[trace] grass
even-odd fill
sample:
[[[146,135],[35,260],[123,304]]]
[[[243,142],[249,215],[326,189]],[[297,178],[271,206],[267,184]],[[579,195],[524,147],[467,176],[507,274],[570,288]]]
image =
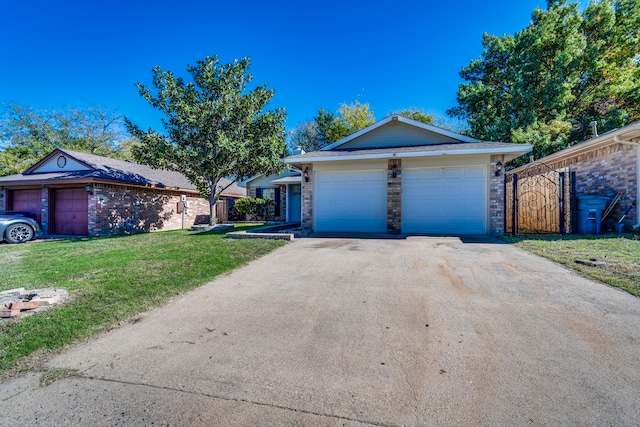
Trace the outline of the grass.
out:
[[[39,242],[17,245],[0,244],[0,291],[23,287],[27,289],[54,287],[66,289],[73,297],[71,303],[15,321],[0,322],[0,377],[9,370],[14,370],[25,357],[41,351],[51,351],[96,335],[117,325],[121,322],[134,319],[140,313],[168,302],[171,298],[209,282],[217,276],[259,257],[284,244],[280,241],[260,239],[226,239],[221,232],[194,232],[182,230],[106,238]],[[22,370],[33,370],[33,366],[25,366]]]
[[[590,277],[612,286],[622,289],[635,296],[640,296],[640,235],[634,234],[615,235],[596,235],[529,237],[501,237],[505,241],[511,243],[521,248],[566,266]],[[604,261],[602,266],[581,265],[576,260]]]

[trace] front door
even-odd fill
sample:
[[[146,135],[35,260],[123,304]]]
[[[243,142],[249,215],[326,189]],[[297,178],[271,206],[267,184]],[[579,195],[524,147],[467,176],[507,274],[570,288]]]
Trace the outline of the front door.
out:
[[[293,184],[288,186],[288,197],[287,201],[288,217],[289,222],[301,222],[301,184]]]

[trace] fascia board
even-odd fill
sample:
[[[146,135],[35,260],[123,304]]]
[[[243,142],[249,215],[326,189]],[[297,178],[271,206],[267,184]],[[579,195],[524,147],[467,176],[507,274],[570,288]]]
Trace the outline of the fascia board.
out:
[[[520,155],[531,151],[534,146],[528,145],[518,145],[517,147],[509,148],[489,148],[462,150],[446,150],[419,152],[381,153],[358,155],[342,156],[312,157],[305,159],[298,158],[289,160],[285,159],[285,163],[295,163],[295,164],[331,161],[365,160],[374,159],[397,158],[430,157],[449,155],[453,156],[460,155],[495,154],[501,154],[514,153]]]

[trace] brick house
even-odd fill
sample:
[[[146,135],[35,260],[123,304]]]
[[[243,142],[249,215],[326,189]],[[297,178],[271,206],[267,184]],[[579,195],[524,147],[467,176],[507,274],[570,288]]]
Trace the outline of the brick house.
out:
[[[640,197],[640,121],[597,136],[535,161],[534,163],[543,163],[552,169],[570,168],[576,175],[576,195],[595,195],[606,196],[612,199],[620,192],[624,193],[603,225],[603,229],[613,229],[613,225],[621,218],[633,201],[637,201]],[[628,229],[636,227],[640,224],[640,213],[638,207],[624,219],[624,227]],[[508,172],[516,173],[531,165],[529,164]]]
[[[302,172],[302,227],[317,232],[352,232],[461,235],[468,234],[502,234],[504,230],[504,190],[502,168],[504,163],[532,150],[532,146],[483,141],[396,115],[392,115],[319,151],[286,157],[285,163]]]
[[[209,202],[200,196],[197,190],[183,175],[176,172],[154,169],[145,165],[67,150],[56,149],[22,174],[0,177],[0,211],[25,211],[34,214],[42,226],[44,235],[99,236],[119,234],[128,232],[170,230],[190,227],[198,216],[209,215]],[[245,197],[246,191],[234,183],[223,192],[223,199]],[[226,179],[224,185],[231,183]]]

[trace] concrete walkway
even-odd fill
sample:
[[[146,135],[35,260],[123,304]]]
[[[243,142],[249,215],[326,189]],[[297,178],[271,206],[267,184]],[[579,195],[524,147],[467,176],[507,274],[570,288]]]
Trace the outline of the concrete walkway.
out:
[[[44,387],[38,373],[0,384],[0,425],[181,425],[314,425],[322,426],[537,425],[638,425],[640,418],[640,299],[586,279],[545,260],[490,239],[463,242],[456,238],[412,238],[397,240],[326,238],[300,239],[121,328],[68,351],[51,361],[48,367],[70,375]]]

